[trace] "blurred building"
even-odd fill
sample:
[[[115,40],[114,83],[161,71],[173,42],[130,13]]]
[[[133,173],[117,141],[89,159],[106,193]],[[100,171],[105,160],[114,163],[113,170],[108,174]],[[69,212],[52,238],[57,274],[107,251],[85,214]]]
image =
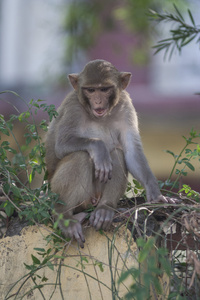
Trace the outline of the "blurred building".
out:
[[[131,71],[133,75],[132,81],[128,89],[133,99],[134,104],[138,112],[142,137],[146,154],[152,168],[158,177],[166,178],[173,164],[173,159],[162,150],[170,150],[178,154],[184,145],[183,135],[188,136],[192,126],[200,133],[200,96],[194,95],[195,92],[200,92],[200,51],[198,46],[195,42],[182,49],[181,57],[177,54],[173,56],[170,62],[163,60],[163,53],[155,56],[152,53],[148,54],[151,58],[149,63],[143,66],[131,65],[129,55],[134,43],[134,36],[119,28],[100,35],[96,44],[87,54],[83,56],[82,60],[72,66],[74,72],[80,71],[87,60],[100,58],[110,61],[121,71]],[[62,23],[69,0],[1,0],[0,5],[0,90],[14,90],[29,99],[34,98],[42,98],[58,106],[67,92],[67,83],[66,88],[58,88],[58,78],[65,74],[64,53],[66,40],[62,31]],[[200,178],[199,163],[194,177],[191,173],[191,180],[198,189]],[[200,3],[196,2],[194,16],[196,21],[200,25]],[[0,113],[9,113],[9,109],[4,102],[0,102]],[[162,30],[167,31],[167,27]]]
[[[62,35],[59,30],[62,20],[62,5],[66,4],[66,1],[62,0],[52,0],[48,1],[42,0],[14,0],[2,0],[0,3],[0,87],[2,88],[23,85],[39,85],[44,84],[46,80],[50,77],[56,78],[60,73],[62,69],[62,62],[63,48]]]

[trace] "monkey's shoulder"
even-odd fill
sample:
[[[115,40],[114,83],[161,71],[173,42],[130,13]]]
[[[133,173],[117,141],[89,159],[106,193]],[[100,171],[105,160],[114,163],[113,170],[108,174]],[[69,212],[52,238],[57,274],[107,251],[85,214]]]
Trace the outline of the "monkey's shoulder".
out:
[[[133,102],[128,92],[124,91],[122,91],[120,99],[118,103],[113,112],[114,112],[116,116],[118,114],[121,119],[137,118],[137,116],[135,108],[133,104]]]
[[[58,109],[59,111],[64,109],[65,111],[65,108],[68,108],[72,106],[72,107],[75,106],[79,107],[80,105],[80,103],[76,92],[75,91],[71,91],[73,92],[68,93],[64,100],[62,102]]]
[[[80,102],[79,102],[77,94],[74,91],[69,93],[58,108],[57,113],[58,111],[58,120],[64,117],[65,118],[69,117],[75,118],[81,115],[82,113],[83,108]]]

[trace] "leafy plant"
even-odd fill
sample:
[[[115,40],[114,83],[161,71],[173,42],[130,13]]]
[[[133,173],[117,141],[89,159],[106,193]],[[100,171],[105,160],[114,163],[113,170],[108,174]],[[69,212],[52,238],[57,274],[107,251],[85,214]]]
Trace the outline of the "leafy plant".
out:
[[[42,120],[39,125],[36,124],[34,116],[40,110],[47,112],[50,120],[57,115],[54,105],[49,106],[40,99],[36,101],[32,100],[27,104],[17,93],[9,91],[0,93],[11,93],[23,101],[27,106],[27,111],[20,113],[11,115],[9,119],[5,120],[4,116],[0,114],[0,130],[1,134],[0,138],[2,141],[0,147],[0,182],[2,194],[4,195],[5,200],[1,205],[8,217],[12,215],[15,209],[18,213],[20,218],[24,218],[31,223],[38,222],[48,223],[51,218],[50,213],[53,207],[53,202],[57,200],[57,196],[49,191],[48,187],[48,183],[44,181],[46,178],[45,155],[45,148],[39,130],[46,132],[47,130],[47,124],[46,120]],[[13,129],[20,123],[25,124],[24,132],[25,144],[20,146]],[[31,185],[33,184],[36,174],[43,175],[44,180],[41,187],[32,189]],[[6,139],[14,140],[15,145],[11,146],[10,142]],[[23,174],[23,180],[18,176]]]
[[[37,188],[31,188],[37,174],[46,179],[46,169],[44,160],[45,156],[45,148],[39,130],[47,131],[47,124],[44,119],[37,125],[34,119],[39,110],[47,112],[50,120],[57,115],[54,106],[48,106],[41,100],[33,101],[32,99],[27,105],[27,111],[13,115],[7,120],[1,115],[0,120],[1,143],[0,150],[0,181],[2,192],[6,199],[1,205],[8,217],[12,215],[15,209],[19,216],[29,221],[29,223],[48,223],[52,221],[50,212],[52,211],[55,201],[58,201],[58,196],[50,192],[47,182],[43,181],[41,187]],[[98,281],[99,286],[102,284],[112,291],[113,299],[121,299],[118,292],[118,285],[123,285],[127,277],[133,277],[133,284],[127,289],[127,293],[124,299],[149,299],[152,290],[157,294],[166,295],[167,293],[163,288],[160,280],[165,273],[170,280],[174,271],[173,263],[168,258],[168,254],[167,250],[156,246],[156,241],[160,233],[156,233],[155,237],[148,238],[142,236],[136,240],[139,251],[138,258],[139,268],[124,268],[121,276],[117,266],[111,263],[114,249],[117,251],[114,240],[110,241],[108,247],[110,272],[112,280],[112,286],[110,287],[101,282],[97,277],[96,279],[86,272],[87,267],[92,259],[92,264],[100,269],[100,272],[104,272],[105,264],[97,259],[90,256],[81,255],[77,261],[76,265],[73,269],[83,273],[88,286],[87,277]],[[53,294],[57,286],[59,286],[61,297],[64,298],[60,280],[61,268],[70,266],[64,264],[65,254],[65,244],[60,236],[61,232],[57,228],[57,222],[54,223],[54,231],[45,238],[50,246],[47,250],[43,248],[35,248],[37,255],[31,254],[32,263],[25,264],[28,273],[15,284],[8,292],[7,299],[11,298],[10,294],[16,286],[20,283],[19,290],[12,296],[17,297],[23,286],[29,279],[33,281],[33,286],[26,294],[35,289],[39,291],[44,299],[43,287],[53,285]],[[169,150],[165,151],[174,157],[174,165],[168,180],[168,184],[171,189],[175,187],[180,177],[187,175],[186,168],[195,171],[192,161],[194,159],[200,160],[200,149],[199,145],[196,141],[200,136],[196,131],[192,129],[189,138],[184,137],[186,144],[178,156]],[[21,146],[18,142],[14,132],[16,122],[25,124],[25,129],[24,133],[25,143]],[[37,271],[47,268],[57,273],[55,284],[50,282],[48,278]],[[184,192],[190,198],[198,200],[199,194],[191,189],[188,185],[183,185],[180,192]],[[128,189],[133,189],[135,196],[139,195],[144,191],[139,183],[134,180],[134,187],[129,186]],[[170,219],[179,212],[185,210],[190,210],[190,208],[177,205]],[[171,299],[180,295],[180,289],[186,291],[182,287],[182,282],[180,279],[180,288],[170,294]],[[11,142],[7,140],[13,137],[16,147],[11,146]],[[19,175],[22,171],[25,175],[25,180],[20,180]],[[173,174],[177,175],[177,179],[173,183],[172,178]],[[130,242],[127,242],[127,256],[129,252]],[[155,203],[151,213],[157,209]],[[120,278],[117,285],[116,279],[118,274]],[[126,257],[124,260],[124,267],[126,264]],[[20,96],[12,92],[16,97]],[[121,252],[117,256],[122,257]],[[148,218],[148,211],[145,216]],[[61,254],[57,255],[60,250]],[[180,164],[181,168],[177,168]],[[191,146],[195,147],[193,150]]]
[[[67,7],[63,28],[66,33],[66,58],[67,66],[69,66],[73,60],[78,61],[80,52],[84,53],[92,48],[100,36],[109,31],[116,31],[119,27],[123,30],[124,34],[133,32],[135,37],[133,47],[135,51],[130,51],[130,59],[134,64],[143,65],[147,63],[149,59],[150,42],[152,35],[152,30],[155,31],[155,30],[147,18],[147,13],[150,6],[154,10],[159,10],[164,7],[167,8],[171,6],[171,1],[147,0],[138,1],[132,0],[127,0],[122,3],[111,0],[94,1],[92,0],[74,0],[69,3]],[[183,6],[187,0],[174,0],[172,1],[180,6]],[[120,42],[113,47],[113,51],[119,52],[121,46]]]
[[[113,26],[112,15],[108,14],[105,9],[105,5],[108,6],[108,5],[112,7],[115,1],[114,0],[104,1],[94,1],[88,0],[84,1],[76,0],[70,2],[67,7],[66,16],[64,22],[64,29],[67,33],[66,61],[69,65],[73,59],[78,59],[78,55],[80,51],[84,51],[88,49],[93,45],[96,40],[96,37],[106,28],[107,30]]]
[[[191,12],[190,9],[187,10],[190,21],[191,24],[188,24],[185,20],[185,18],[176,5],[174,3],[174,7],[175,11],[174,13],[162,12],[164,13],[159,13],[154,10],[150,10],[149,17],[150,15],[151,19],[156,21],[157,22],[168,22],[175,23],[176,27],[175,29],[171,29],[170,32],[170,37],[165,39],[160,40],[153,48],[156,49],[155,54],[163,50],[165,51],[164,57],[165,56],[166,57],[169,53],[169,59],[171,58],[175,50],[178,50],[179,53],[181,53],[182,48],[188,44],[193,40],[196,39],[196,43],[200,45],[200,25],[197,25]]]
[[[191,161],[194,159],[198,159],[200,162],[200,146],[199,142],[196,142],[196,140],[200,139],[200,133],[198,134],[193,128],[190,132],[190,136],[187,138],[183,136],[183,140],[184,139],[186,143],[185,145],[178,155],[173,152],[169,150],[166,150],[166,153],[170,154],[174,159],[174,164],[168,178],[165,182],[160,182],[160,187],[162,188],[166,187],[170,187],[170,190],[173,190],[174,188],[179,189],[179,180],[180,180],[182,176],[186,177],[188,173],[187,170],[188,169],[194,172],[195,168]],[[195,195],[195,200],[199,200],[197,192],[194,192],[187,195],[191,195],[189,196]],[[177,176],[176,177],[175,181],[172,181],[173,174]],[[180,192],[189,190],[187,189],[189,188],[182,188]],[[194,146],[194,149],[192,149],[192,146]],[[178,168],[180,164],[181,168]],[[191,188],[190,191],[191,193]]]
[[[143,238],[137,238],[137,244],[139,249],[138,260],[139,264],[139,268],[131,268],[121,274],[119,281],[120,285],[125,279],[130,276],[133,278],[133,283],[130,288],[130,291],[126,294],[125,299],[133,299],[137,300],[144,299],[150,299],[151,297],[150,291],[153,289],[156,293],[156,295],[160,294],[165,295],[166,291],[163,290],[161,283],[160,278],[162,278],[165,272],[169,277],[171,274],[171,270],[170,263],[168,259],[168,253],[167,249],[163,248],[155,249],[155,242],[156,242],[154,238],[149,238],[147,241]]]

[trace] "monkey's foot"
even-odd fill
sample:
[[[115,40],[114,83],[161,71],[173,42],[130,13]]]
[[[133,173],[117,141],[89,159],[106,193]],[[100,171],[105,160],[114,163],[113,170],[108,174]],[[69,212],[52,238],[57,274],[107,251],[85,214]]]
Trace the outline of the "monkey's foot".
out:
[[[80,213],[73,215],[74,220],[75,219],[82,224],[87,216],[88,214],[84,212],[80,212]]]
[[[87,213],[81,212],[82,213],[75,214],[70,220],[70,222],[68,226],[64,226],[64,224],[60,223],[59,226],[61,229],[65,237],[73,239],[73,238],[77,240],[78,244],[81,248],[84,248],[85,239],[83,233],[81,224],[85,219],[87,215]]]
[[[160,195],[158,198],[150,202],[153,203],[163,203],[168,204],[166,203],[171,204],[180,204],[181,202],[181,200],[177,198],[173,198],[166,196]]]
[[[97,230],[101,229],[105,230],[105,231],[109,229],[112,222],[114,216],[114,212],[112,209],[100,207],[101,208],[97,208],[91,213],[90,220],[90,224]]]

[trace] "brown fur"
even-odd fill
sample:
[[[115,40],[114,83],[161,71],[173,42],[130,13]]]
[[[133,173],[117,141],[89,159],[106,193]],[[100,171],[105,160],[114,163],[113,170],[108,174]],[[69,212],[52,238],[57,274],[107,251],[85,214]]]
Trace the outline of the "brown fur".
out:
[[[130,81],[131,73],[119,72],[110,63],[100,60],[89,63],[80,74],[70,74],[69,78],[74,89],[66,98],[58,109],[58,117],[51,122],[46,141],[46,162],[52,191],[58,193],[61,199],[66,205],[57,204],[55,208],[58,213],[63,213],[65,219],[71,219],[69,226],[65,228],[63,220],[59,224],[65,236],[75,237],[82,248],[84,241],[81,225],[81,220],[85,214],[76,215],[93,204],[96,208],[90,218],[91,225],[98,229],[108,229],[112,221],[117,203],[125,191],[128,171],[143,184],[146,190],[148,201],[167,201],[160,193],[157,182],[150,169],[144,155],[140,139],[137,116],[128,93],[124,90]]]

